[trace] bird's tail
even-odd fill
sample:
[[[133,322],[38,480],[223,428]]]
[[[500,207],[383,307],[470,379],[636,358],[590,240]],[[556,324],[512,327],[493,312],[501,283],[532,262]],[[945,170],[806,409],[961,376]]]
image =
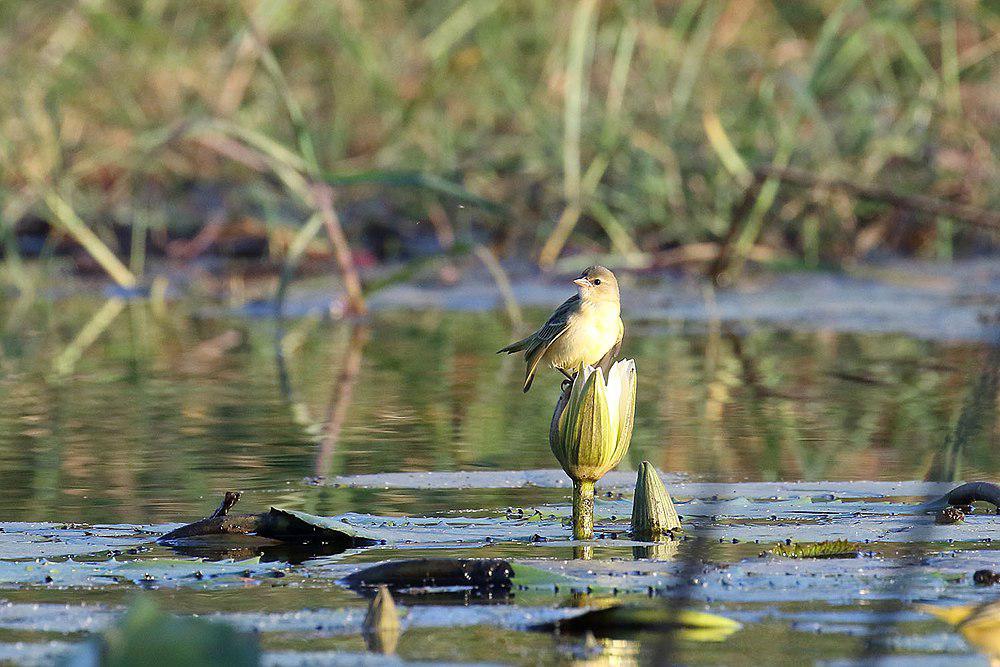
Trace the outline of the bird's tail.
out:
[[[526,349],[531,342],[532,336],[513,343],[497,351],[497,354],[504,353],[511,354]]]

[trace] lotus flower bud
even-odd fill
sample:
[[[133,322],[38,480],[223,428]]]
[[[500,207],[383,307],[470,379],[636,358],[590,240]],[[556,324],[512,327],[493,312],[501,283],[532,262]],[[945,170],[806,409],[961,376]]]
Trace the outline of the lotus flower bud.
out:
[[[635,490],[632,514],[632,532],[635,539],[657,541],[671,531],[681,529],[681,522],[670,497],[652,464],[644,460],[640,465]]]
[[[363,623],[363,634],[366,645],[370,651],[388,655],[395,653],[401,631],[400,619],[393,599],[387,587],[382,585],[371,602]]]
[[[632,359],[615,362],[608,374],[606,383],[602,369],[586,366],[581,368],[572,383],[561,395],[552,418],[549,437],[551,450],[564,470],[574,482],[574,538],[579,539],[591,539],[593,535],[593,484],[619,463],[627,451],[630,442],[634,420],[636,381],[635,363]]]

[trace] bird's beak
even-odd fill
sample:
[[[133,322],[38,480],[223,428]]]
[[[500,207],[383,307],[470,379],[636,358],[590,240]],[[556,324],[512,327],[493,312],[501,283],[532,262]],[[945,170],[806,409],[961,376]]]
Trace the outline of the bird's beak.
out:
[[[585,287],[589,287],[590,283],[584,278],[580,278],[573,280],[574,281],[572,282],[582,288]]]

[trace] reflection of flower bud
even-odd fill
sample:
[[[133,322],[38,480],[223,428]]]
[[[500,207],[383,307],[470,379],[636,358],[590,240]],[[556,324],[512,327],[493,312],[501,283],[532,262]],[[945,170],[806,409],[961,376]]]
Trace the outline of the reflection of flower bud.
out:
[[[371,602],[363,623],[363,634],[366,645],[370,651],[383,654],[390,655],[395,653],[401,632],[399,616],[393,599],[386,586],[379,586],[377,594]]]
[[[634,420],[636,385],[636,371],[634,360],[624,360],[615,363],[608,374],[606,383],[602,369],[585,366],[580,369],[570,387],[561,395],[552,418],[549,435],[550,447],[563,469],[574,482],[574,538],[589,539],[593,537],[593,484],[619,463],[627,451],[630,442]]]
[[[633,558],[637,560],[650,560],[665,561],[674,559],[678,554],[681,543],[679,539],[671,539],[650,544],[637,545],[632,547]]]
[[[639,469],[633,502],[632,519],[632,534],[638,540],[657,541],[672,531],[681,529],[680,521],[671,499],[653,466],[647,461],[643,461]]]

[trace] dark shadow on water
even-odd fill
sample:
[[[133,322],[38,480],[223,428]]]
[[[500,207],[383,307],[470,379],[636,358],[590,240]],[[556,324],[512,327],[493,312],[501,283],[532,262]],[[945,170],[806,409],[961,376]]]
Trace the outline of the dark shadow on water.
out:
[[[243,536],[235,536],[228,538],[215,538],[208,540],[188,540],[165,545],[179,556],[194,557],[212,561],[217,561],[229,559],[236,561],[259,557],[262,562],[277,562],[298,565],[312,559],[344,553],[347,549],[341,545],[333,545],[321,543],[291,544],[274,540]]]

